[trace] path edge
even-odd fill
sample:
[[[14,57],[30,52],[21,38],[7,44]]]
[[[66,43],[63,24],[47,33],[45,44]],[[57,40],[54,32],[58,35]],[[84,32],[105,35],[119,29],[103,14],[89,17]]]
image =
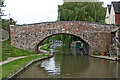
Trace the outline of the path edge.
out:
[[[51,55],[51,51],[49,56],[47,56],[40,58],[35,59],[29,62],[23,67],[21,67],[18,71],[11,75],[7,78],[3,78],[2,80],[9,80],[13,78],[14,79],[15,78],[26,70],[33,64],[39,61],[40,61],[51,58],[52,56],[53,58],[53,52]]]

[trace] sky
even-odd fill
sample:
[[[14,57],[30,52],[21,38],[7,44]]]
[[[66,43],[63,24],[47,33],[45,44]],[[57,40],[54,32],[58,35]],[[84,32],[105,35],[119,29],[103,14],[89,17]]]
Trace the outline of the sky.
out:
[[[7,6],[2,9],[6,11],[3,12],[8,16],[4,16],[3,18],[8,19],[11,17],[16,21],[17,21],[17,24],[30,24],[34,23],[47,22],[55,21],[57,20],[58,12],[57,14],[58,5],[62,5],[63,4],[63,0],[5,0],[5,5]],[[108,6],[106,5],[111,3],[111,1],[120,1],[120,0],[100,0],[101,1],[105,3],[104,6]]]

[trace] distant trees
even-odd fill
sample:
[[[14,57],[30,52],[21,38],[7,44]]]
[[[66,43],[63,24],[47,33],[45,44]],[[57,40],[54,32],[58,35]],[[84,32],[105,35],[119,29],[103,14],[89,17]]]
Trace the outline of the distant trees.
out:
[[[69,48],[73,40],[74,41],[79,41],[79,38],[71,35],[63,34],[55,34],[57,35],[53,35],[45,39],[41,44],[44,44],[52,42],[54,40],[61,40],[64,45],[68,48]]]
[[[102,7],[103,3],[101,2],[64,2],[64,3],[63,5],[59,5],[58,8],[58,14],[59,12],[58,16],[59,14],[58,19],[61,21],[80,21],[95,22],[104,23],[105,21],[104,22],[105,16],[106,8]]]
[[[16,25],[16,21],[14,21],[11,17],[9,21],[9,19],[2,19],[2,28],[8,31],[9,33],[9,26],[12,25]]]
[[[0,24],[2,25],[2,29],[4,29],[8,31],[9,33],[9,26],[11,25],[15,25],[16,23],[17,22],[12,19],[13,18],[7,19],[2,19],[1,16],[5,16],[3,12],[4,10],[1,9],[1,7],[5,7],[4,2],[6,0],[0,0]]]
[[[3,5],[5,0],[0,0],[0,5]]]

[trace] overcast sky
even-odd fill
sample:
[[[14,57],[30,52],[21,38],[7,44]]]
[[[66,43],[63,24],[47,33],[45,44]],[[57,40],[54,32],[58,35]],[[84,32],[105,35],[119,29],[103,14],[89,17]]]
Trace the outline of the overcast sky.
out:
[[[5,11],[4,13],[8,16],[2,18],[7,18],[8,20],[9,16],[10,13],[10,17],[12,17],[16,22],[17,20],[17,24],[26,24],[35,23],[44,22],[51,21],[55,21],[57,20],[58,12],[57,14],[58,5],[59,5],[63,4],[63,0],[5,0],[5,3],[6,7],[2,9],[6,10]],[[106,7],[106,5],[111,3],[111,1],[120,1],[118,0],[101,0],[99,1],[104,1],[105,3],[104,7],[105,5]]]

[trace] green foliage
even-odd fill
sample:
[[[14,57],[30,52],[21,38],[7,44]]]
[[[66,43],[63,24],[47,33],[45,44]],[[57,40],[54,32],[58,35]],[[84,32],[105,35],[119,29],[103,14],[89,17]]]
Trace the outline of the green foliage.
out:
[[[71,35],[63,34],[56,34],[58,35],[54,35],[47,38],[40,44],[44,45],[43,44],[51,43],[52,40],[61,40],[64,45],[69,48],[72,41],[78,41],[80,39],[76,37]],[[44,49],[45,51],[45,48]]]
[[[17,57],[22,56],[35,55],[37,53],[34,53],[26,51],[16,48],[12,46],[11,45],[8,39],[6,42],[5,40],[2,44],[2,60],[0,61],[3,61],[7,59],[7,57]]]
[[[47,48],[51,47],[49,46],[53,44],[53,42],[52,42],[50,43],[49,43],[45,46],[41,47],[40,49],[48,51],[49,51],[51,50]]]
[[[24,58],[19,59],[8,63],[1,66],[0,67],[1,69],[2,67],[2,78],[7,78],[11,75],[9,74],[12,74],[17,71],[22,67],[23,67],[29,62],[32,60],[45,56],[49,56],[45,54],[41,54],[43,55],[37,55],[31,56]]]
[[[10,31],[10,25],[16,25],[16,23],[11,17],[10,20],[4,19],[2,19],[2,29],[4,29],[8,31],[9,33]]]
[[[60,17],[60,21],[81,21],[94,22],[105,23],[104,18],[105,20],[105,16],[106,8],[102,7],[103,3],[101,2],[88,2],[90,3],[86,2],[66,2],[62,5],[59,5],[58,8],[58,12]]]
[[[4,54],[2,54],[2,58],[0,58],[0,62],[1,61],[7,60],[7,56]]]
[[[71,35],[63,34],[57,34],[59,35],[54,35],[54,40],[61,40],[62,42],[65,46],[65,47],[69,48],[71,43],[73,42],[71,41],[78,41],[80,39],[76,37]]]
[[[9,26],[10,24],[8,20],[2,19],[2,29],[7,30],[9,33],[10,29],[9,31]]]
[[[4,0],[0,0],[0,5],[3,5],[4,4]]]
[[[46,44],[51,43],[54,37],[55,36],[52,36],[48,37],[44,40],[43,41],[40,45],[42,45]]]
[[[16,20],[15,22],[11,17],[10,20],[10,25],[15,25],[16,24]]]

